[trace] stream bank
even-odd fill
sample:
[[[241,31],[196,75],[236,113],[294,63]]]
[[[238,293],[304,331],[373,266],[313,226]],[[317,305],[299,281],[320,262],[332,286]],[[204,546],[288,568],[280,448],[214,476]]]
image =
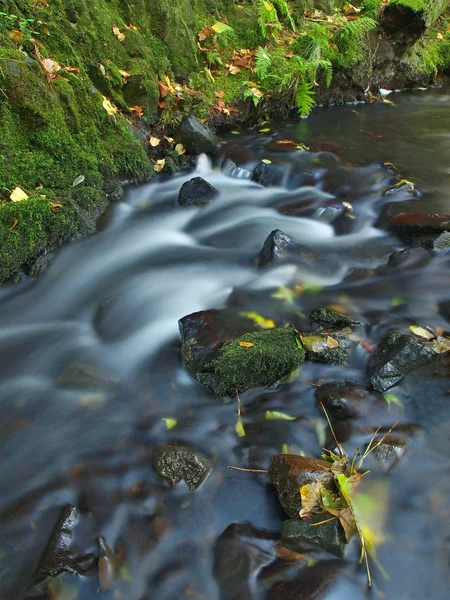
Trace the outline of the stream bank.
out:
[[[380,88],[407,88],[435,84],[440,70],[444,75],[449,64],[450,44],[444,13],[447,1],[393,0],[388,4],[377,0],[356,1],[348,10],[343,2],[300,0],[270,4],[252,0],[236,4],[231,0],[179,0],[175,7],[170,0],[162,0],[150,9],[147,1],[59,0],[32,2],[2,1],[0,16],[0,118],[2,126],[0,153],[0,281],[23,274],[34,274],[45,264],[47,251],[63,242],[95,232],[96,221],[109,203],[121,197],[123,184],[147,181],[154,173],[157,161],[169,157],[164,170],[180,168],[186,163],[169,140],[156,147],[146,143],[150,136],[169,136],[185,115],[194,114],[215,128],[257,122],[266,117],[287,116],[297,104],[298,111],[309,112],[315,103],[338,103],[368,99],[368,92],[376,94]],[[18,187],[24,194],[19,202],[11,202],[11,193]],[[272,13],[261,12],[270,5]]]

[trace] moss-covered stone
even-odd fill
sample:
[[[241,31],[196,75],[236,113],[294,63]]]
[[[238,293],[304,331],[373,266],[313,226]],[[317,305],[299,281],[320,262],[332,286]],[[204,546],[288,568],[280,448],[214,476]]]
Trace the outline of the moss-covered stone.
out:
[[[228,395],[233,396],[239,393],[255,387],[270,385],[282,379],[294,371],[303,361],[305,357],[305,351],[298,345],[296,333],[290,328],[278,328],[249,333],[223,345],[219,352],[218,357],[206,365],[204,373],[197,376],[198,380],[220,396]]]

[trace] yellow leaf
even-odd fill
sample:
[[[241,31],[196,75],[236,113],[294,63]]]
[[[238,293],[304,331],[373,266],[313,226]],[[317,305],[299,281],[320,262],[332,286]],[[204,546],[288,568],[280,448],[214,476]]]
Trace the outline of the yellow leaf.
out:
[[[129,76],[130,78],[131,74],[125,70],[121,69],[119,69],[119,71],[121,75],[123,82],[126,83],[128,78]]]
[[[245,347],[247,348],[254,347],[254,344],[251,342],[242,341],[238,343],[241,347]]]
[[[173,418],[162,418],[161,420],[165,422],[167,429],[167,430],[171,430],[176,427],[177,423],[177,419]]]
[[[103,107],[109,115],[113,115],[117,113],[117,108],[112,104],[110,100],[103,96],[103,104],[102,102]]]
[[[157,147],[160,143],[161,140],[160,139],[153,136],[152,135],[149,139],[149,144],[153,147]]]
[[[239,437],[241,438],[246,436],[246,434],[244,426],[242,421],[240,417],[239,417],[236,424],[235,429],[238,436]]]
[[[186,148],[180,143],[175,146],[175,150],[179,156],[180,155],[185,154],[186,150]]]
[[[436,338],[436,335],[429,331],[419,326],[415,325],[411,325],[409,328],[415,335],[426,339],[429,340]]]
[[[114,34],[120,42],[124,41],[125,37],[125,33],[124,35],[117,26],[113,26],[112,30]]]
[[[12,202],[17,202],[25,200],[29,198],[29,197],[20,187],[16,187],[13,191],[10,196],[10,200],[14,201]]]
[[[57,209],[62,207],[64,205],[61,202],[51,201],[49,202],[52,208],[53,209]]]
[[[9,32],[9,36],[12,41],[16,43],[20,43],[22,41],[23,35],[21,31],[16,30],[12,30]]]
[[[245,312],[240,315],[253,321],[257,325],[264,329],[271,329],[276,327],[276,323],[271,319],[267,319],[255,312]]]
[[[333,349],[339,347],[339,342],[335,339],[329,336],[327,336],[327,347],[331,349]]]
[[[158,173],[162,171],[165,165],[165,159],[159,159],[161,160],[157,160],[155,164],[154,169]]]

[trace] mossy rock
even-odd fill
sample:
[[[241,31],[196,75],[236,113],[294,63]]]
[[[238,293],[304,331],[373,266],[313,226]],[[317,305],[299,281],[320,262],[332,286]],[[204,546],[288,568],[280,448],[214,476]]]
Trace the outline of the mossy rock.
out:
[[[297,336],[292,328],[277,328],[249,333],[223,345],[219,351],[217,358],[206,365],[202,373],[196,375],[197,379],[216,394],[222,397],[227,395],[232,396],[252,388],[272,385],[290,374],[304,361],[305,351],[297,344]]]

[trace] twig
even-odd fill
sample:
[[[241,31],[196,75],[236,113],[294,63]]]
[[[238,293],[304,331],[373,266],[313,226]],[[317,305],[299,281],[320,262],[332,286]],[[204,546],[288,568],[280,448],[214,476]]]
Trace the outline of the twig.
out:
[[[234,470],[243,472],[256,473],[268,473],[268,470],[262,469],[252,469],[242,468],[234,466],[228,466],[227,469],[230,470]]]

